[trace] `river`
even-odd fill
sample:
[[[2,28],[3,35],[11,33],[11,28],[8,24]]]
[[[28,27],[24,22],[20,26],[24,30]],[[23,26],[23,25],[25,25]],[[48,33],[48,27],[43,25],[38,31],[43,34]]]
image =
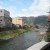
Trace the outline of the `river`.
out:
[[[36,43],[40,42],[39,38],[40,39],[39,33],[40,34],[38,31],[32,31],[34,30],[30,31],[29,31],[25,33],[21,34],[21,35],[7,41],[0,42],[0,50],[25,50]],[[40,29],[38,30],[42,30],[44,29]]]

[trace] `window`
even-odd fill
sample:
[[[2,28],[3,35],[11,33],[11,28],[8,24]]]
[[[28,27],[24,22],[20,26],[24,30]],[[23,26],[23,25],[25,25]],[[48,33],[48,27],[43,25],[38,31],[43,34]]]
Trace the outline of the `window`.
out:
[[[2,21],[1,19],[0,21]]]
[[[1,11],[2,13],[2,10]]]

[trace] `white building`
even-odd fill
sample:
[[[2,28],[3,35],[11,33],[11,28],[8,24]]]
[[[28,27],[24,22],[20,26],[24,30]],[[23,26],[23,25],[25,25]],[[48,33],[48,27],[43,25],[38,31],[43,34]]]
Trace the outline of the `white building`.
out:
[[[8,11],[4,9],[0,9],[0,27],[11,27],[12,25],[11,21],[13,20],[11,19],[9,11]]]

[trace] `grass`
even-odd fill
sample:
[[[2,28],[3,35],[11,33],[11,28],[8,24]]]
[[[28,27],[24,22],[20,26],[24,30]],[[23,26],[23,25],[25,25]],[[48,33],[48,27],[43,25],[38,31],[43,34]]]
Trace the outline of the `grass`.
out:
[[[10,38],[14,37],[23,33],[27,31],[28,30],[22,29],[16,29],[18,30],[14,30],[8,31],[0,32],[0,39],[6,39],[6,40]]]
[[[0,32],[0,39],[2,39],[6,40],[12,38],[21,34],[28,31],[32,30],[34,27],[24,27],[26,28],[16,29],[16,30],[4,31]]]

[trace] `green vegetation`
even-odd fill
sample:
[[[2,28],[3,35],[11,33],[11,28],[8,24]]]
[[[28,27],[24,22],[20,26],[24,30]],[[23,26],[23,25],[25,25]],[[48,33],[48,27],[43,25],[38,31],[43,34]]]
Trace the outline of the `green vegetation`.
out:
[[[32,16],[28,17],[23,17],[24,22],[29,25],[29,24],[33,23],[31,24],[36,24],[40,25],[38,24],[43,25],[47,25],[48,23],[48,16],[44,15],[43,15],[36,17]]]
[[[30,17],[23,17],[23,18],[25,25],[23,28],[20,28],[16,29],[16,27],[13,27],[13,29],[11,29],[8,31],[4,31],[0,32],[0,39],[8,39],[14,37],[23,33],[29,30],[31,30],[35,28],[39,29],[37,28],[40,28],[35,24],[41,25],[39,24],[46,25],[48,24],[48,17],[44,15],[43,16],[33,17],[34,16]],[[47,36],[50,37],[50,33],[47,33]],[[6,30],[7,30],[7,29],[6,28]]]
[[[50,41],[50,31],[45,34],[47,34],[47,38],[46,38],[49,43]]]
[[[34,23],[37,24],[47,25],[48,23],[48,16],[42,15],[43,16],[39,16],[35,18]]]
[[[50,37],[50,32],[45,33],[47,34],[47,37]]]
[[[0,34],[0,39],[8,40],[9,39],[19,35],[25,32],[32,30],[33,25],[32,27],[30,26],[24,26],[23,28],[15,29],[14,29],[7,31],[1,31]]]
[[[27,31],[28,30],[22,29],[18,29],[16,30],[6,31],[0,32],[0,39],[5,39],[5,40],[16,36],[21,34]]]

